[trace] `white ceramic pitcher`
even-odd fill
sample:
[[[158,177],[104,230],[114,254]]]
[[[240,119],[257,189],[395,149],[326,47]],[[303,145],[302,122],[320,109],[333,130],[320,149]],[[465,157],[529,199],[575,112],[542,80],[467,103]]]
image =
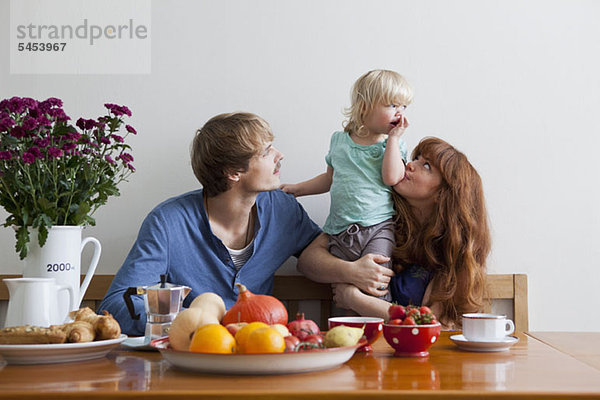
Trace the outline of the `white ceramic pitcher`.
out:
[[[70,285],[64,284],[57,284],[54,278],[15,278],[11,279],[3,279],[7,286],[9,291],[9,300],[4,327],[27,325],[43,326],[45,327],[56,324],[61,324],[65,322],[66,317],[61,314],[58,305],[58,294],[63,291],[68,295],[69,301],[69,305],[72,309],[74,301],[73,291]]]
[[[96,268],[101,252],[101,244],[96,238],[88,237],[82,240],[82,226],[53,226],[49,231],[46,243],[40,248],[37,239],[37,231],[32,232],[29,253],[25,260],[24,277],[55,278],[57,284],[67,284],[72,288],[74,299],[71,305],[67,293],[59,293],[58,304],[59,315],[64,319],[70,311],[78,309]],[[94,243],[94,252],[84,280],[81,283],[81,254],[86,243]]]

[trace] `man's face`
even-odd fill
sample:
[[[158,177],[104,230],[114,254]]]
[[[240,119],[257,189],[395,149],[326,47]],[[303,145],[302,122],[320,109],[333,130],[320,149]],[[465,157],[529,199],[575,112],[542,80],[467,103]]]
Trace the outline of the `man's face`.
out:
[[[241,175],[240,182],[245,190],[249,192],[260,192],[274,190],[280,186],[280,173],[281,161],[283,158],[283,154],[269,143],[265,143],[260,153],[252,157],[249,163],[249,167],[247,171]]]

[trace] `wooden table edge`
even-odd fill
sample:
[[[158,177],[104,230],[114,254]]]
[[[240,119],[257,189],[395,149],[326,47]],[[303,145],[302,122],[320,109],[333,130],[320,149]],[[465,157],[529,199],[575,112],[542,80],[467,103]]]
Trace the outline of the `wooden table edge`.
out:
[[[597,370],[600,370],[599,362],[595,364],[588,361],[585,357],[581,357],[579,354],[575,354],[561,346],[555,344],[551,341],[539,336],[548,333],[555,333],[553,332],[524,332],[527,336],[540,342],[576,360],[579,362]],[[555,332],[558,333],[562,333],[566,334],[573,333],[580,333],[578,332]],[[584,333],[590,333],[588,332],[581,332]]]
[[[210,398],[226,400],[237,400],[241,398],[252,400],[279,400],[283,399],[298,400],[313,400],[320,396],[324,398],[363,399],[393,398],[442,399],[458,400],[463,399],[487,399],[491,398],[497,400],[531,399],[540,400],[565,399],[585,400],[594,399],[600,399],[600,393],[580,393],[530,392],[524,391],[505,393],[492,393],[481,391],[441,390],[404,390],[384,391],[371,389],[351,392],[343,391],[324,391],[305,393],[270,391],[247,391],[243,393],[232,391],[221,391],[213,390],[200,393],[193,391],[165,391],[155,392],[149,391],[109,393],[87,392],[60,392],[44,393],[42,397],[49,400],[68,399],[104,399],[108,400],[123,399],[174,398],[178,400],[205,398]],[[40,400],[40,394],[36,394],[20,392],[4,392],[0,394],[0,398],[7,398],[25,400]]]

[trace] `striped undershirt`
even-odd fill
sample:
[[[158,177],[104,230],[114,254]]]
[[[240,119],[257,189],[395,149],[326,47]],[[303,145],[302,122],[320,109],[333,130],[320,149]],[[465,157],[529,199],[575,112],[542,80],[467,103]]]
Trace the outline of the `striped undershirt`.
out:
[[[235,266],[236,270],[239,270],[253,254],[253,249],[254,237],[247,246],[242,249],[238,250],[232,249],[226,247],[230,255]]]

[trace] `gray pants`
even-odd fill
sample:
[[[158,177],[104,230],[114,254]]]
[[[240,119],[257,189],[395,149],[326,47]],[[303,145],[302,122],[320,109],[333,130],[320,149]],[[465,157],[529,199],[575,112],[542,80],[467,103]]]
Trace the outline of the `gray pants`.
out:
[[[357,224],[352,224],[344,231],[338,234],[329,236],[328,248],[331,254],[341,259],[348,261],[354,261],[367,254],[371,253],[391,257],[393,249],[395,245],[394,230],[394,225],[392,219],[389,219],[373,226],[363,227]],[[348,311],[335,307],[331,314],[342,315],[350,315]],[[384,300],[391,301],[391,295],[389,292],[384,296],[378,297]],[[382,265],[392,270],[392,260]]]

